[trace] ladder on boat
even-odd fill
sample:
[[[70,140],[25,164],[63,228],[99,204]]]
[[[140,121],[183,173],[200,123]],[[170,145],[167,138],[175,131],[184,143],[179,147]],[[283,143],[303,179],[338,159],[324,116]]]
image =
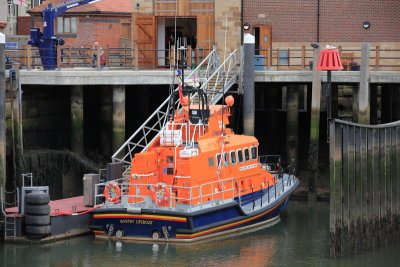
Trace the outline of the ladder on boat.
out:
[[[200,82],[202,90],[208,94],[208,101],[210,105],[216,104],[223,96],[237,81],[239,74],[239,54],[237,50],[233,51],[222,63],[219,63],[219,55],[215,47],[212,52],[185,78],[185,82],[192,80]],[[129,167],[135,152],[145,152],[152,142],[162,130],[167,120],[170,98],[169,96],[154,112],[114,154],[112,157],[112,162],[120,162]],[[198,98],[195,94],[191,100],[192,105],[198,103]]]

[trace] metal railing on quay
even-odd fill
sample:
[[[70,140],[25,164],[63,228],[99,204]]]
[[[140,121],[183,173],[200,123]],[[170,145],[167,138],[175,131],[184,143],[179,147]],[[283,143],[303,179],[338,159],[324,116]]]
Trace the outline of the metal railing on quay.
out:
[[[57,53],[53,56],[40,56],[39,51],[36,47],[32,47],[26,44],[22,48],[8,49],[6,51],[7,60],[11,62],[18,63],[22,69],[42,69],[42,59],[50,59],[58,64],[50,66],[59,69],[82,68],[111,69],[116,68],[139,70],[156,69],[166,69],[180,60],[179,55],[174,48],[168,49],[137,49],[126,46],[116,47],[107,47],[100,49],[94,49],[90,46],[73,47],[69,46],[65,46],[57,47]],[[293,47],[270,49],[255,49],[254,67],[256,71],[271,70],[309,70],[313,69],[312,62],[313,49],[303,46],[301,47]],[[385,48],[380,46],[373,46],[370,50],[370,70],[375,71],[400,71],[400,49]],[[359,70],[361,63],[361,48],[339,46],[338,48],[345,71]],[[188,48],[185,57],[188,66],[193,68],[199,64],[213,50],[198,48],[194,49]],[[48,54],[49,51],[43,49],[41,54]]]

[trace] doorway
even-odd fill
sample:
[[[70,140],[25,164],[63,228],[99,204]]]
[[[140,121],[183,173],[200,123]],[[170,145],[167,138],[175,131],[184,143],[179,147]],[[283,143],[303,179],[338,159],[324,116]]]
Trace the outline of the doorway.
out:
[[[197,42],[197,18],[185,18],[163,17],[157,17],[157,50],[158,66],[168,66],[173,63],[174,53],[174,48],[183,46],[186,48],[190,48],[186,51],[192,51],[196,48]]]
[[[253,34],[255,37],[255,54],[264,57],[264,64],[262,65],[269,67],[271,66],[272,44],[272,26],[270,25],[254,25],[253,28]]]

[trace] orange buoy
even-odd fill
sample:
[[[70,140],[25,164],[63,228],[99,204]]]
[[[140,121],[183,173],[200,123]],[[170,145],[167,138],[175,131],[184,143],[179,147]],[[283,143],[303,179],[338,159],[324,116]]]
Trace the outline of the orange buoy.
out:
[[[117,183],[111,181],[106,183],[104,191],[104,195],[107,201],[112,202],[114,203],[118,201],[121,195],[121,191],[120,188]]]
[[[168,200],[170,196],[170,193],[165,183],[157,183],[151,187],[151,192],[152,192],[151,196],[153,201],[155,202],[157,206],[167,203]]]
[[[234,98],[230,95],[225,98],[225,103],[230,107],[232,107],[234,103]]]

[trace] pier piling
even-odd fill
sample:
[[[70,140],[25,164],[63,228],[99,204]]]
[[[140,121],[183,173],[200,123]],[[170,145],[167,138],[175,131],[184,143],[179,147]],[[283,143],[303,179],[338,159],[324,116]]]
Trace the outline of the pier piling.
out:
[[[84,124],[83,101],[83,85],[74,85],[71,89],[71,135],[70,141],[71,143],[71,150],[79,155],[83,155],[84,151]]]
[[[309,155],[308,159],[311,174],[308,181],[308,201],[316,201],[316,185],[318,177],[319,148],[319,131],[321,96],[321,71],[314,68],[313,69],[312,91],[311,108],[310,138],[309,151]],[[320,52],[320,47],[313,49],[313,66],[317,66],[318,61]]]
[[[116,151],[125,141],[125,85],[114,85],[113,88],[113,151]]]
[[[5,95],[6,91],[5,68],[5,35],[2,33],[0,33],[0,187],[5,187],[6,177],[6,133],[5,112]]]
[[[244,83],[243,106],[243,118],[244,134],[247,135],[254,136],[255,112],[255,103],[254,80],[254,61],[253,63],[255,52],[255,38],[250,34],[245,34],[244,39],[244,43],[243,48],[244,54],[243,61],[244,59],[243,70]]]
[[[331,191],[330,202],[330,222],[331,252],[332,256],[351,255],[356,254],[379,247],[400,239],[400,235],[398,229],[400,213],[399,201],[400,167],[400,121],[382,125],[365,125],[336,120],[331,120],[330,125],[330,134],[331,138],[330,147],[330,187]]]

